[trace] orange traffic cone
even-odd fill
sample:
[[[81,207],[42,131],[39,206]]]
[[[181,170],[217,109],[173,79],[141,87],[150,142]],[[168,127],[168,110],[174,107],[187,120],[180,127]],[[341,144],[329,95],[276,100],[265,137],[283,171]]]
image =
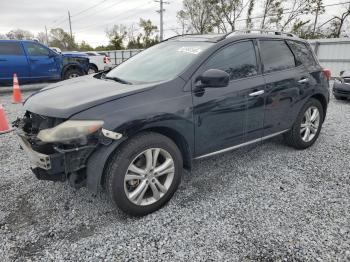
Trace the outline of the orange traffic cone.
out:
[[[1,103],[0,106],[0,134],[6,133],[11,131],[10,127],[9,127],[5,112],[4,113],[4,109]]]
[[[22,97],[18,81],[17,76],[15,73],[13,76],[13,92],[12,103],[22,103]]]

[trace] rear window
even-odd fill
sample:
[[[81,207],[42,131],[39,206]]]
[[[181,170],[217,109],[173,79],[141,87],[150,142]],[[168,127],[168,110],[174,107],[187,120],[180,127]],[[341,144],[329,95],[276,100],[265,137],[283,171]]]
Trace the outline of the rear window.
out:
[[[264,67],[264,71],[265,73],[276,71],[283,70],[295,67],[295,58],[293,54],[289,48],[284,41],[276,40],[260,40],[261,55]]]
[[[22,47],[21,47],[20,43],[10,42],[0,42],[0,55],[23,55]]]
[[[289,45],[299,61],[303,64],[308,67],[316,66],[318,64],[317,63],[314,57],[310,48],[304,43],[293,41],[289,40],[288,42],[287,40],[288,45]]]

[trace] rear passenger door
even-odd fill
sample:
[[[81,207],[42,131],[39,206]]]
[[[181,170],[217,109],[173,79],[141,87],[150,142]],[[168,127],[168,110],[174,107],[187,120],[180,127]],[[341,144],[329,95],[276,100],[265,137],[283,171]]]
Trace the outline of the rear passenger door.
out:
[[[23,48],[20,42],[10,41],[0,42],[0,80],[10,80],[13,78],[13,74],[16,73],[18,78],[21,80],[29,77],[29,67],[27,59],[23,50]]]
[[[30,65],[30,72],[31,78],[42,79],[56,79],[60,78],[60,72],[59,63],[57,59],[58,55],[49,49],[37,43],[29,42],[25,42],[24,45],[26,50]]]
[[[259,44],[260,54],[263,66],[263,74],[266,84],[266,98],[264,122],[264,136],[273,134],[287,130],[292,126],[294,120],[295,110],[295,104],[298,103],[301,95],[299,82],[303,77],[299,75],[303,69],[301,65],[297,65],[295,57],[288,45],[283,39],[260,39]]]
[[[259,71],[256,54],[255,46],[253,41],[241,41],[225,46],[212,55],[196,73],[193,78],[193,97],[195,124],[195,148],[197,157],[244,143],[247,139],[247,133],[251,139],[255,138],[259,139],[262,134],[264,107],[264,98],[263,94],[265,86],[264,80]],[[227,72],[231,78],[228,86],[220,88],[213,88],[207,87],[203,89],[196,87],[200,86],[200,81],[196,81],[197,77],[209,69],[219,69]],[[250,96],[251,93],[256,93],[257,95]]]

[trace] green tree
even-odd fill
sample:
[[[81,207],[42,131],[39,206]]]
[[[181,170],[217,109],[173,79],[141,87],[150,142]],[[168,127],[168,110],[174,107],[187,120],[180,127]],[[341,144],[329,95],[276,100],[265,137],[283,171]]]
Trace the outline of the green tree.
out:
[[[69,33],[65,32],[62,28],[55,28],[50,30],[49,42],[49,46],[56,47],[57,47],[64,51],[69,50],[73,50],[77,48],[77,43],[76,45],[74,37],[71,37]]]
[[[149,19],[147,20],[140,18],[139,26],[143,29],[142,43],[144,48],[147,48],[158,43],[159,43],[159,39],[158,35],[154,35],[157,30],[157,26],[152,24],[151,20]]]
[[[94,48],[84,41],[83,41],[79,44],[78,45],[78,50],[81,51],[89,51],[94,50]]]
[[[125,25],[119,24],[121,25],[114,25],[111,29],[107,30],[109,29],[106,30],[107,37],[108,37],[110,41],[110,45],[112,45],[113,46],[115,50],[120,50],[124,49],[124,40],[126,39],[127,33],[127,29]]]

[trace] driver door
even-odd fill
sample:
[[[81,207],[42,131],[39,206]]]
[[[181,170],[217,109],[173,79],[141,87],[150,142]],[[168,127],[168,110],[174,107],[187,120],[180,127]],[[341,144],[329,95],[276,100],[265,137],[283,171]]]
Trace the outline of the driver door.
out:
[[[56,79],[60,77],[60,72],[58,63],[56,60],[56,55],[52,51],[45,47],[37,43],[31,42],[25,42],[24,44],[28,58],[28,61],[30,65],[30,74],[31,78],[40,79]]]
[[[260,139],[262,135],[264,107],[264,97],[259,95],[263,94],[265,86],[263,77],[259,73],[258,65],[256,55],[256,49],[253,41],[241,41],[229,45],[222,48],[209,58],[205,64],[197,71],[193,78],[192,87],[194,109],[195,127],[195,153],[196,157],[200,157],[244,143],[249,139]],[[219,69],[227,72],[230,77],[230,81],[227,87],[213,88],[209,87],[199,88],[199,84],[195,80],[208,69]]]

